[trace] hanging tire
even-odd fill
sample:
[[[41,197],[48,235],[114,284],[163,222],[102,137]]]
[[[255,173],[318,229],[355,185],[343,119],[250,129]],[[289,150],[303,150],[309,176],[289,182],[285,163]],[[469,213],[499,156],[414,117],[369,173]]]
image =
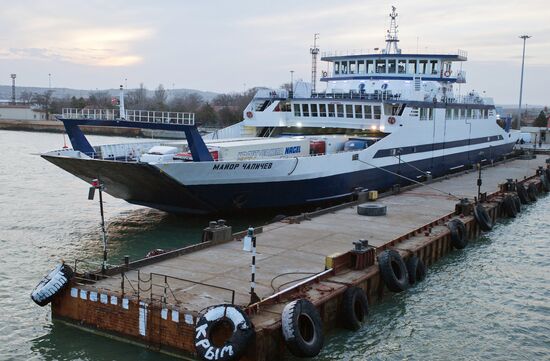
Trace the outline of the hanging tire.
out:
[[[546,193],[550,191],[550,183],[548,179],[548,176],[544,173],[542,173],[540,177],[541,185],[542,186],[542,190]]]
[[[474,208],[474,216],[481,229],[484,231],[489,231],[492,229],[493,225],[492,221],[489,215],[485,209],[481,204],[477,204]]]
[[[344,293],[342,301],[342,307],[341,318],[343,327],[350,330],[355,331],[359,329],[366,318],[368,314],[368,301],[366,293],[362,288],[356,287],[349,287]]]
[[[527,194],[530,201],[533,202],[537,201],[537,198],[538,190],[535,184],[534,183],[530,183],[527,188]]]
[[[426,274],[426,268],[423,262],[417,256],[413,255],[406,261],[406,265],[408,273],[409,281],[409,285],[413,285],[421,281],[425,278]]]
[[[56,266],[49,274],[44,277],[34,289],[31,294],[31,299],[38,305],[42,307],[50,303],[53,298],[68,286],[70,280],[75,272],[67,265],[62,263]]]
[[[324,338],[322,326],[322,321],[319,313],[313,304],[309,301],[305,299],[298,299],[287,304],[284,308],[282,314],[282,331],[286,346],[293,355],[299,357],[313,357],[319,354],[324,344]]]
[[[520,199],[518,195],[513,195],[512,197],[516,207],[517,213],[520,213],[521,211],[521,204],[522,206]]]
[[[530,203],[530,200],[526,190],[523,184],[524,183],[517,183],[516,188],[517,194],[520,200],[521,204],[525,205]]]
[[[251,323],[247,315],[239,308],[233,305],[222,304],[211,307],[201,316],[196,325],[195,330],[195,349],[198,357],[202,360],[231,361],[240,359],[246,351],[248,346],[255,337],[255,333]],[[215,339],[217,331],[225,327],[230,327],[232,331],[231,335],[224,343],[217,344]]]
[[[511,195],[506,195],[504,199],[502,204],[507,216],[513,218],[515,218],[517,214],[517,210],[515,202]]]
[[[467,234],[465,224],[459,219],[454,218],[446,224],[450,231],[451,243],[452,246],[457,249],[463,249],[467,246],[468,242]]]
[[[405,263],[399,253],[394,250],[385,250],[378,255],[378,260],[381,277],[388,289],[394,292],[400,292],[405,290],[408,286],[408,272]]]

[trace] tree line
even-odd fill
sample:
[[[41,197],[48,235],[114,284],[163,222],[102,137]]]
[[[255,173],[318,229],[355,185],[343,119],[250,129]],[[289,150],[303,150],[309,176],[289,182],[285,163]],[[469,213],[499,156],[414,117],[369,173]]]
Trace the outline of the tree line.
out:
[[[210,102],[197,93],[176,94],[171,96],[161,83],[151,94],[142,83],[139,88],[127,91],[125,95],[125,108],[129,110],[148,110],[195,113],[195,121],[203,126],[222,127],[233,124],[242,120],[245,108],[259,88],[252,88],[242,93],[226,93],[217,95]],[[91,91],[87,97],[55,97],[55,90],[48,90],[43,93],[32,93],[25,91],[20,94],[21,102],[33,105],[46,112],[48,116],[52,114],[61,114],[63,108],[74,108],[115,109],[119,106],[113,102],[113,96],[107,91]]]

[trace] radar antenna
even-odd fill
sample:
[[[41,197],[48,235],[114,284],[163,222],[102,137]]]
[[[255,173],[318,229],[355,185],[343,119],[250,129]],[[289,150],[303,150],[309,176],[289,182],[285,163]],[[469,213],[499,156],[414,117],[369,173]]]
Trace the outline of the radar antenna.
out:
[[[392,12],[389,14],[390,18],[390,27],[387,31],[386,40],[386,45],[385,54],[400,54],[402,50],[398,48],[398,26],[396,22],[396,19],[398,15],[396,12],[396,7],[392,5]]]
[[[315,33],[314,36],[314,43],[312,47],[310,48],[310,52],[312,56],[312,70],[311,79],[312,93],[316,93],[316,89],[317,67],[317,57],[319,53],[319,49],[317,46],[317,40],[319,37],[319,33]]]

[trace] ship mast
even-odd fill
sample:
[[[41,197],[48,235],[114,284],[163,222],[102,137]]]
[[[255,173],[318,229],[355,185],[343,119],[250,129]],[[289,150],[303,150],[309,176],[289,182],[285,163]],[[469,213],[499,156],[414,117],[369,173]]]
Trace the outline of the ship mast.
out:
[[[319,53],[319,49],[317,46],[317,40],[319,37],[319,33],[315,33],[314,36],[314,41],[313,45],[310,49],[310,54],[311,52],[312,58],[311,82],[312,90],[311,88],[312,93],[316,93],[316,89],[317,67],[317,57]]]
[[[399,43],[397,32],[398,34],[396,19],[398,15],[396,12],[396,7],[392,5],[392,12],[389,14],[390,18],[390,27],[387,31],[386,40],[386,45],[385,54],[400,54],[402,50],[398,48],[398,41]]]

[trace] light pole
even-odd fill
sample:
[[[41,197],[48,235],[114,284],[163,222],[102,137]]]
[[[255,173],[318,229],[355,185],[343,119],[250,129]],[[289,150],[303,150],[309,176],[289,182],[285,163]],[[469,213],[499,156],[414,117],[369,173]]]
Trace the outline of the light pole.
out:
[[[48,88],[51,89],[51,73],[48,73],[48,86],[49,84]]]
[[[523,35],[518,38],[524,39],[523,40],[523,49],[522,62],[521,71],[520,90],[519,99],[517,125],[517,129],[520,129],[521,125],[521,113],[522,101],[522,97],[524,70],[525,49],[526,45],[526,40],[532,36],[527,35]]]

